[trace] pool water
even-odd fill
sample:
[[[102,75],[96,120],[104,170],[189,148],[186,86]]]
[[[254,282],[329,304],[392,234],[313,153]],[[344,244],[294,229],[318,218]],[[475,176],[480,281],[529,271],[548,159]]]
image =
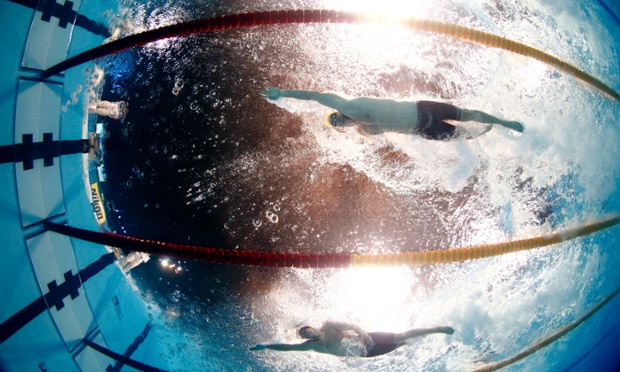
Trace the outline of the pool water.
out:
[[[123,122],[101,118],[106,131],[104,162],[108,180],[102,185],[110,230],[144,238],[237,250],[285,253],[375,253],[421,251],[471,246],[539,236],[617,215],[620,205],[617,189],[620,155],[619,102],[577,79],[531,58],[450,37],[388,25],[356,24],[293,24],[235,29],[162,40],[78,67],[89,78],[101,69],[106,76],[83,91],[84,106],[95,99],[129,102],[129,113]],[[189,261],[176,262],[179,271],[165,271],[158,256],[130,272],[151,312],[154,326],[168,333],[160,351],[171,367],[178,370],[379,370],[470,370],[513,355],[577,318],[620,285],[617,227],[599,233],[541,249],[458,263],[416,267],[329,269],[274,269],[228,266]],[[301,8],[387,12],[467,26],[529,45],[566,61],[619,90],[618,11],[600,2],[479,1],[420,2],[413,7],[390,3],[330,1],[230,3],[124,2],[107,14],[111,31],[124,35],[189,20],[239,12]],[[264,86],[334,92],[349,97],[365,96],[407,100],[437,100],[523,122],[523,134],[499,127],[472,141],[438,142],[393,132],[367,137],[354,130],[335,131],[322,125],[327,109],[316,104],[286,99],[270,102],[258,96]],[[248,351],[255,344],[275,342],[297,343],[296,329],[305,324],[318,326],[326,320],[353,322],[370,331],[391,331],[448,325],[456,329],[455,335],[422,337],[386,356],[366,359],[295,352]],[[516,370],[615,370],[620,363],[610,347],[619,337],[616,299],[580,327],[549,346],[509,367]]]

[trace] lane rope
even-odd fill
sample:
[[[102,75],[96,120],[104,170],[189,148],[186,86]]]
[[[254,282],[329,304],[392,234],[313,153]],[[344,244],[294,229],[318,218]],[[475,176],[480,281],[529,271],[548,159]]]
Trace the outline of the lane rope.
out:
[[[620,288],[618,288],[590,309],[580,318],[568,324],[552,333],[547,335],[512,357],[506,358],[499,361],[487,364],[476,369],[476,371],[494,371],[508,366],[538,351],[554,342],[569,333],[575,329],[600,310],[606,305],[620,292]]]
[[[44,226],[49,230],[75,238],[101,244],[125,249],[181,259],[190,259],[214,263],[270,267],[318,268],[341,268],[367,266],[408,266],[441,264],[465,261],[502,255],[510,253],[544,247],[568,241],[612,227],[620,222],[620,215],[611,218],[538,237],[522,239],[500,243],[488,244],[462,248],[415,252],[407,252],[387,254],[323,254],[275,253],[269,252],[229,250],[171,243],[126,236],[110,232],[98,232],[45,221]]]
[[[413,266],[417,265],[440,264],[465,261],[496,256],[514,252],[524,251],[556,244],[590,234],[614,226],[620,222],[620,215],[612,218],[574,228],[561,231],[542,236],[489,244],[484,244],[470,247],[449,249],[440,249],[429,251],[371,255],[352,254],[351,266],[364,266],[381,264],[385,266],[402,265]]]
[[[45,70],[41,74],[41,80],[86,62],[121,52],[128,49],[142,46],[151,42],[168,38],[200,33],[213,32],[228,29],[269,25],[303,23],[338,23],[342,24],[367,23],[390,25],[396,24],[410,29],[449,36],[495,48],[502,49],[538,60],[583,81],[614,99],[620,102],[620,94],[599,79],[564,61],[550,54],[518,42],[509,39],[470,28],[433,20],[410,18],[387,17],[360,13],[330,10],[282,10],[233,14],[185,22],[138,33],[94,48],[81,53]]]

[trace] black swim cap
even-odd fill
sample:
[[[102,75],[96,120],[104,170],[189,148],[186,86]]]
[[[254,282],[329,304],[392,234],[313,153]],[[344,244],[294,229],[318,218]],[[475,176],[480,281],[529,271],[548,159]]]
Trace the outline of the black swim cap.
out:
[[[298,335],[303,338],[312,339],[314,338],[311,338],[305,337],[301,335],[301,332],[308,329],[312,329],[312,327],[308,326],[305,326],[301,327],[298,331]]]

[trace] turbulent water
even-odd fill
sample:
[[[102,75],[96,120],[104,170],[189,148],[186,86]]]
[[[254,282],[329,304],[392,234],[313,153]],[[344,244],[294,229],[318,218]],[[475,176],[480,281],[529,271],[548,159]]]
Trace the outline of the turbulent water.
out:
[[[326,24],[259,27],[169,39],[121,54],[101,64],[105,71],[103,98],[129,101],[130,112],[124,123],[107,123],[108,200],[113,202],[117,230],[143,237],[236,249],[275,252],[367,253],[415,251],[467,246],[533,236],[594,221],[618,212],[619,104],[568,75],[524,56],[450,38],[391,26]],[[417,268],[326,270],[288,270],[246,269],[187,262],[191,270],[171,279],[154,266],[136,269],[145,292],[154,291],[160,318],[181,332],[192,330],[183,340],[170,335],[171,366],[183,369],[180,359],[196,368],[288,370],[295,368],[315,370],[369,369],[418,370],[470,369],[485,361],[507,357],[577,317],[619,283],[611,268],[619,259],[610,248],[617,239],[617,230],[550,248],[459,264]],[[495,1],[421,3],[412,15],[472,27],[533,46],[561,58],[620,90],[617,45],[612,43],[619,26],[602,21],[606,15],[596,3]],[[264,86],[334,92],[349,97],[366,96],[408,100],[438,100],[524,123],[524,134],[499,127],[472,141],[438,142],[403,134],[362,135],[353,129],[338,132],[323,125],[326,107],[284,98],[272,103],[257,95]],[[267,341],[299,342],[294,328],[307,323],[317,326],[327,319],[357,323],[370,331],[401,331],[407,328],[449,325],[457,329],[453,336],[427,336],[385,357],[366,360],[299,353],[247,352],[248,346]],[[130,33],[192,19],[240,11],[300,8],[357,9],[346,3],[264,3],[125,5],[112,21]],[[526,359],[528,366],[562,367],[572,362],[566,349],[554,348]],[[201,356],[188,359],[182,349],[190,347]],[[374,3],[363,3],[362,10],[371,10]]]

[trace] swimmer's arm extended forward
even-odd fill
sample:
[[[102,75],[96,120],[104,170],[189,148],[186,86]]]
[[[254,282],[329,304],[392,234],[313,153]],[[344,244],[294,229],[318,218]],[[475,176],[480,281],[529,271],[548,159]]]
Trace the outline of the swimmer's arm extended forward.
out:
[[[323,105],[334,109],[340,111],[344,110],[349,101],[346,99],[335,94],[329,93],[323,93],[314,91],[300,90],[281,90],[277,88],[267,87],[259,92],[261,96],[275,101],[281,97],[298,99],[303,100],[313,100]]]

